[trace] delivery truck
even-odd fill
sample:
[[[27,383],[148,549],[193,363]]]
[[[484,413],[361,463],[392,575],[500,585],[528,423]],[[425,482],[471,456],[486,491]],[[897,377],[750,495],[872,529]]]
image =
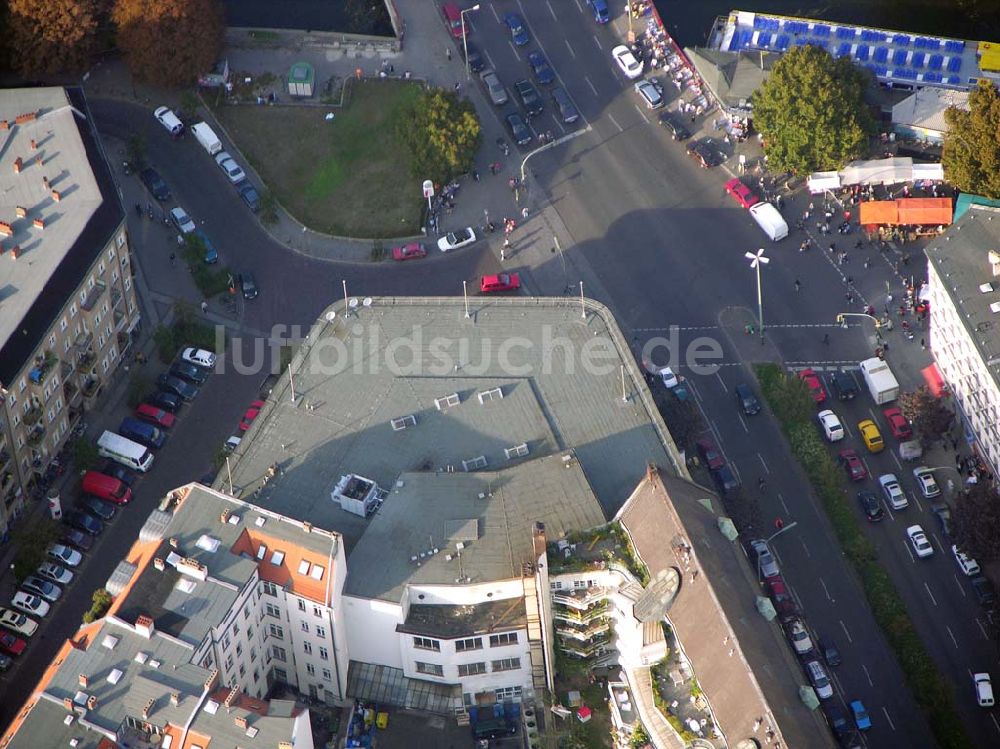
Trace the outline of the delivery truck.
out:
[[[884,404],[895,400],[899,394],[899,384],[886,362],[878,358],[872,358],[860,362],[860,368],[864,379],[876,404]]]
[[[209,154],[213,156],[221,151],[223,147],[221,141],[207,123],[203,122],[199,122],[192,126],[191,130],[200,144],[202,145]]]
[[[761,202],[750,207],[749,211],[753,218],[772,241],[776,242],[788,236],[789,230],[787,224],[778,210],[771,203]]]

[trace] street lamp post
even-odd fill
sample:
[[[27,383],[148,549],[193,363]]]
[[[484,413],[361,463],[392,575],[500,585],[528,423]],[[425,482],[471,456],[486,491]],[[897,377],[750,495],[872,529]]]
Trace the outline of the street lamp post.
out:
[[[882,341],[881,329],[882,325],[882,321],[873,315],[865,313],[839,313],[836,317],[836,323],[845,328],[847,327],[846,318],[854,316],[867,318],[873,321],[875,330],[876,340],[880,342]]]
[[[467,81],[471,78],[468,56],[467,40],[467,36],[465,20],[465,14],[471,11],[475,11],[479,10],[480,6],[478,3],[471,7],[460,11],[460,16],[462,28],[463,48]]]
[[[756,274],[758,309],[758,322],[760,338],[762,345],[764,342],[764,332],[761,277],[761,266],[769,263],[770,259],[764,255],[765,249],[761,248],[755,253],[747,251],[744,256],[750,261],[751,268],[755,270]]]

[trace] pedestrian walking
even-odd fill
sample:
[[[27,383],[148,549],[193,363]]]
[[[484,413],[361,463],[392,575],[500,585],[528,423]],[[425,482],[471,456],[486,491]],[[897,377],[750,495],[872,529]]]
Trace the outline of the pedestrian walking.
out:
[[[204,315],[208,310],[208,302],[204,299],[201,303],[201,309]]]
[[[480,180],[480,175],[478,171],[478,170],[473,169],[472,171],[472,175],[475,182],[479,182]]]
[[[456,82],[454,88],[455,92],[458,93],[461,91],[461,84],[460,82]]]
[[[449,62],[452,61],[452,51],[450,47],[446,47],[446,57]]]
[[[829,334],[827,333],[828,334],[824,334],[822,341],[825,345],[829,345]]]
[[[799,291],[801,287],[801,282],[797,279],[795,279],[794,283],[794,287],[797,292]]]
[[[175,257],[176,259],[175,253],[171,252],[169,256],[169,260],[172,267],[175,263]]]
[[[926,350],[926,343],[924,338],[921,338],[920,341],[920,345],[921,343],[922,350]]]
[[[500,259],[503,263],[506,259],[506,248],[509,244],[509,240],[505,240],[505,245],[501,248]]]
[[[529,210],[527,207],[523,207],[521,213],[522,219],[527,219],[527,218],[529,214]]]
[[[765,478],[761,476],[758,480],[758,487],[760,491],[764,491],[766,488],[766,482]]]
[[[511,247],[511,245],[509,237],[505,237],[502,249],[506,249]],[[501,259],[505,259],[503,257],[503,255]]]

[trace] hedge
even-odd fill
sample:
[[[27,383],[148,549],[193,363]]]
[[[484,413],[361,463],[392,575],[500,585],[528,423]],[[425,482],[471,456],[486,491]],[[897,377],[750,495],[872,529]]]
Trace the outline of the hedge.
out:
[[[830,456],[812,421],[813,408],[807,400],[808,396],[798,379],[790,377],[776,364],[756,364],[755,371],[764,397],[781,424],[794,456],[806,473],[824,508],[844,552],[860,579],[867,601],[896,656],[915,696],[924,711],[937,742],[946,749],[971,749],[973,745],[966,733],[955,709],[953,693],[932,661],[912,623],[904,603],[885,569],[879,564],[875,548],[859,527],[855,511],[842,490],[842,474]]]

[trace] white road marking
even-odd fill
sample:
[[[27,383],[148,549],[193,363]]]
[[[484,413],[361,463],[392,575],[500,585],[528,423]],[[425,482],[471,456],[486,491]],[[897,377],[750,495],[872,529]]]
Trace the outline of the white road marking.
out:
[[[579,0],[575,0],[575,2],[578,8],[578,11],[582,13],[584,12]]]
[[[890,519],[894,522],[896,522],[896,519],[890,504],[888,502],[883,495],[882,502],[886,513]]]
[[[955,646],[957,650],[959,647],[956,639],[953,633],[948,625],[946,625],[946,629],[948,633],[953,641],[954,646]]]
[[[715,373],[715,374],[720,384],[724,391],[724,392],[728,393],[729,391],[724,381],[721,377],[718,370]]]
[[[912,542],[908,538],[904,540],[904,545],[911,559],[911,562],[915,563],[916,559],[913,554],[911,546],[912,546]]]
[[[979,627],[984,638],[985,639],[989,640],[989,637],[985,629],[980,621],[978,617],[975,620],[978,627]]]
[[[990,717],[993,722],[995,727],[999,734],[1000,732],[1000,724],[992,713],[990,713]]]
[[[495,18],[495,19],[498,24],[500,23],[500,19],[494,5],[490,4],[492,5],[489,6]]]
[[[746,433],[749,433],[749,430],[745,420],[744,419],[742,415],[738,413],[737,416]]]
[[[869,672],[865,664],[862,664],[862,669],[864,670],[865,674],[866,677],[869,682],[870,686],[874,687],[874,684]]]
[[[558,19],[551,4],[548,0],[546,0],[546,5],[548,8],[553,18],[553,20],[558,21]]]
[[[509,40],[509,44],[512,51],[516,59],[520,62],[521,58],[518,52],[516,47],[513,43],[513,41]]]
[[[591,81],[588,76],[584,76],[584,80],[588,85],[595,96],[599,96],[597,89]]]
[[[769,468],[766,462],[760,453],[757,453],[757,456],[760,461],[763,468],[765,472],[769,474],[770,472]]]
[[[614,125],[618,128],[619,132],[623,132],[625,130],[609,112],[608,117]]]
[[[496,71],[496,66],[489,53],[487,49],[483,49],[483,53],[486,57],[489,63],[489,67]]]
[[[829,601],[833,604],[834,600],[831,596],[825,582],[821,576],[819,580],[823,588],[825,594]]]
[[[889,713],[883,705],[882,710],[892,730],[895,731],[895,726],[889,715]]]
[[[570,44],[568,40],[564,40],[567,47],[571,55],[575,60],[576,57],[575,52]]]
[[[798,538],[803,549],[807,556],[811,557],[811,553],[805,541],[801,537],[799,534]],[[782,501],[783,507],[784,505],[783,499]],[[786,514],[788,511],[786,506],[786,508]]]
[[[849,642],[853,644],[853,640],[850,634],[848,629],[843,621],[844,620],[840,620],[840,624]]]
[[[634,104],[635,109],[644,120],[648,123],[649,125],[650,121],[644,111],[636,104]]]
[[[928,582],[924,582],[925,589],[933,604],[936,606],[938,605],[936,600],[931,592],[931,591],[927,583]]]
[[[894,451],[890,451],[890,454],[897,467],[897,471],[901,473],[903,472],[903,467],[901,464],[899,459]]]
[[[779,492],[778,497],[780,502],[787,516],[791,516],[790,511],[782,496]],[[803,540],[803,546],[805,549],[808,556],[809,554],[808,548],[806,545]]]
[[[963,597],[968,597],[965,591],[961,581],[956,573],[953,577],[959,590]]]
[[[603,51],[603,47],[595,34],[592,38],[594,39],[595,43],[598,47],[600,49]]]
[[[911,491],[910,495],[918,509],[922,513],[925,511],[919,500],[919,495]]]

